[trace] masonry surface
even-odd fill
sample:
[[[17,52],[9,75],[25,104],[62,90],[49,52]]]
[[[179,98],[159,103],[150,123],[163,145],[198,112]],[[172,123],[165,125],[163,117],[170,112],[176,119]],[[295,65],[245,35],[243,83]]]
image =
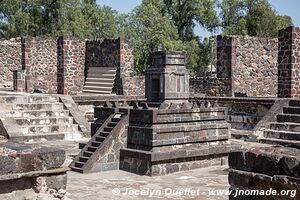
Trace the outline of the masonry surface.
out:
[[[238,196],[229,195],[229,199],[299,199],[300,165],[299,153],[300,145],[300,133],[299,66],[299,37],[300,29],[296,27],[288,27],[279,32],[278,38],[258,38],[246,36],[217,36],[217,67],[216,76],[200,77],[191,77],[185,65],[186,61],[183,52],[162,51],[152,52],[149,62],[149,67],[143,76],[134,76],[134,64],[133,47],[129,42],[121,38],[90,41],[64,37],[54,38],[17,38],[0,42],[0,142],[0,199],[17,199],[22,196],[28,199],[63,199],[84,197],[92,199],[99,198],[117,199],[121,196],[113,196],[113,187],[117,187],[121,193],[128,187],[139,189],[150,188],[157,183],[159,189],[172,188],[178,185],[201,189],[229,189],[234,192],[241,190],[254,189],[267,190],[271,188],[280,193],[285,190],[296,191],[295,195],[276,195],[271,197],[266,195]],[[184,195],[179,199],[226,199],[202,194],[196,197]],[[138,195],[129,196],[123,195],[124,199],[145,199]],[[140,175],[155,176],[151,180]],[[195,168],[206,168],[201,170]]]

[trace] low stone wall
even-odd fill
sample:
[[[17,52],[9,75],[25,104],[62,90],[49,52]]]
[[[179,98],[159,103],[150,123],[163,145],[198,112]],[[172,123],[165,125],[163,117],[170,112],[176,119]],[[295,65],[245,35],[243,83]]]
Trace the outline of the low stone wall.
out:
[[[196,78],[191,78],[189,79],[190,91],[191,96],[195,95],[196,94],[203,94],[207,96],[232,96],[231,79],[229,78],[216,78],[198,77],[194,77]]]
[[[289,200],[300,199],[300,176],[299,172],[300,162],[300,150],[294,148],[280,147],[267,147],[263,148],[256,148],[248,150],[242,150],[234,151],[229,154],[229,179],[230,189],[233,190],[232,195],[228,198],[231,200],[278,200],[284,199]],[[272,191],[271,195],[261,195],[261,192],[248,195],[242,194],[247,190],[251,190],[255,192],[255,190],[265,192]],[[241,195],[234,195],[239,194]]]
[[[14,39],[6,40],[0,40],[0,88],[12,88],[13,86],[13,70],[18,70],[22,69],[22,63],[21,38],[12,38]]]
[[[67,173],[66,175],[67,169],[61,167],[65,160],[65,154],[64,150],[46,147],[38,147],[22,144],[8,142],[10,143],[0,143],[0,199],[40,199],[38,198],[47,199],[61,199],[66,195]]]
[[[204,101],[208,104],[214,105],[215,104],[224,107],[228,108],[228,113],[227,122],[231,124],[231,128],[245,130],[253,130],[260,120],[266,115],[277,99],[275,98],[254,98],[232,97],[197,97],[193,98],[189,98],[191,102],[200,102]]]
[[[131,77],[125,77],[123,78],[124,86],[124,91],[125,95],[140,96],[145,96],[145,77],[143,76],[135,76]]]

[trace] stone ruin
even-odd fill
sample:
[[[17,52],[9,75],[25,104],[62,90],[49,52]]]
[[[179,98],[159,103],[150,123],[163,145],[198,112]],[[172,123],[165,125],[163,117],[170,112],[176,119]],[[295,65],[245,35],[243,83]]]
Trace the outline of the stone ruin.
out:
[[[227,156],[230,151],[236,147],[228,142],[230,131],[230,125],[225,121],[226,117],[226,108],[219,107],[216,105],[209,105],[204,102],[200,105],[194,104],[188,102],[189,89],[188,82],[188,75],[185,66],[185,58],[180,52],[155,52],[152,56],[151,66],[146,73],[146,96],[149,100],[141,105],[143,106],[129,110],[129,121],[127,137],[127,148],[121,149],[120,160],[120,168],[124,170],[139,174],[152,176],[161,175],[202,167],[206,167],[216,165],[224,165],[227,160]]]
[[[107,171],[119,169],[143,175],[156,176],[203,167],[229,164],[229,178],[230,188],[234,191],[246,189],[273,189],[279,191],[286,189],[299,191],[299,158],[300,102],[298,98],[299,37],[300,29],[296,27],[289,27],[279,32],[279,37],[274,39],[243,36],[218,36],[217,77],[190,77],[185,67],[185,57],[179,52],[154,52],[145,79],[133,75],[132,47],[123,39],[91,41],[83,41],[67,38],[50,39],[30,38],[23,40],[14,39],[0,43],[0,63],[0,68],[7,67],[0,75],[3,79],[0,84],[14,88],[17,93],[0,93],[0,135],[6,138],[4,142],[0,142],[0,183],[6,186],[0,188],[0,197],[14,198],[20,195],[48,195],[60,199],[64,197],[66,182],[65,151],[45,146],[22,143],[37,140],[72,140],[87,137],[89,141],[79,143],[80,152],[69,166],[74,171],[83,173]],[[282,199],[282,196],[248,196],[242,195],[238,197],[230,196],[229,199]],[[44,75],[44,71],[49,66],[54,66],[48,78]],[[54,94],[31,94],[19,92],[32,92],[35,90]],[[253,142],[272,144],[253,148]],[[42,49],[48,49],[50,53],[46,54]],[[298,199],[300,194],[295,194],[294,199]],[[70,94],[74,96],[58,95],[56,94]],[[27,194],[17,192],[23,189]],[[145,83],[145,97],[143,93]]]
[[[67,168],[62,166],[65,160],[65,154],[64,150],[53,148],[36,146],[16,143],[1,143],[0,146],[0,199],[6,199],[10,200],[17,199],[61,199],[66,195],[67,173]]]

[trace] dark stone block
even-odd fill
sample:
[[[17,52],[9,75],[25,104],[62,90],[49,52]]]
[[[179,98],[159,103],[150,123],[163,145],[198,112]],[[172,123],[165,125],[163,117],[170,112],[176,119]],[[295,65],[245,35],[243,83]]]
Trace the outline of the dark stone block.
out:
[[[61,149],[44,147],[44,148],[37,149],[32,152],[33,156],[34,154],[35,160],[36,162],[40,162],[44,168],[45,167],[47,169],[51,169],[58,168],[64,163],[65,159],[65,151]]]
[[[245,151],[233,151],[229,153],[228,162],[229,162],[229,166],[234,169],[241,170],[243,170],[245,167]]]
[[[16,160],[12,157],[8,156],[4,156],[0,155],[0,174],[6,174],[15,172],[17,168],[16,164]]]

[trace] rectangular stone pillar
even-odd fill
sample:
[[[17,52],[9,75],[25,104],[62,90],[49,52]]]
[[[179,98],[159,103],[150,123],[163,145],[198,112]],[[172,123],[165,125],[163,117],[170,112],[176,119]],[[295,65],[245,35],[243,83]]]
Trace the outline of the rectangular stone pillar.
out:
[[[291,97],[294,98],[299,98],[300,96],[300,38],[300,27],[290,27],[279,31],[278,38],[278,97],[287,98]]]
[[[86,42],[83,40],[71,39],[60,37],[57,42],[58,60],[57,78],[58,80],[58,93],[73,95],[82,92],[85,77],[84,74],[85,64]]]
[[[149,69],[147,70],[145,80],[145,95],[148,101],[157,102],[181,102],[187,100],[189,97],[189,74],[185,66],[185,56],[180,52],[175,52],[159,51],[153,53],[151,57],[151,64]]]
[[[26,92],[26,78],[25,80],[26,74],[26,70],[14,70],[13,73],[13,87],[15,92]]]

